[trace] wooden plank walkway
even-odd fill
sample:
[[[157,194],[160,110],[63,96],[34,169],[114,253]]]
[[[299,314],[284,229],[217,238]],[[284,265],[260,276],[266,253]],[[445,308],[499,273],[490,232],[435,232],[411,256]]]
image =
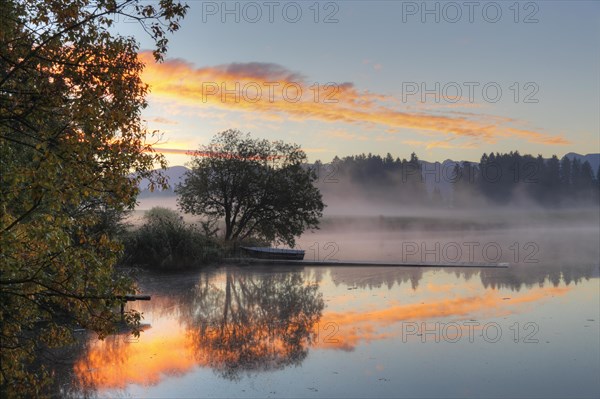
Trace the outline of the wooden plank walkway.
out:
[[[351,266],[362,267],[424,267],[447,268],[508,268],[511,264],[502,262],[498,263],[477,263],[467,262],[445,263],[415,262],[385,262],[363,261],[321,261],[299,260],[257,259],[259,258],[226,258],[222,261],[226,263],[231,263],[241,265],[257,264],[268,265],[283,265],[306,266],[320,266],[327,267],[342,266],[347,267]]]

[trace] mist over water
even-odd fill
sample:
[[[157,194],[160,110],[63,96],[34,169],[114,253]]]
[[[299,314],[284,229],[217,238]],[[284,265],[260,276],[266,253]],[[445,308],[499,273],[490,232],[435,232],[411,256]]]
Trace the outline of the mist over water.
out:
[[[323,198],[326,206],[319,230],[307,231],[296,240],[296,247],[306,250],[305,260],[323,261],[328,260],[389,262],[421,262],[450,265],[463,262],[487,263],[508,262],[513,268],[532,269],[598,266],[600,257],[600,207],[596,205],[546,207],[530,202],[526,204],[501,206],[488,204],[468,207],[458,207],[405,204],[401,201],[377,196],[377,192],[370,192],[345,184],[324,185]],[[136,224],[145,211],[155,206],[177,209],[175,196],[142,198],[131,220]],[[186,221],[193,223],[202,218],[189,215],[182,215]]]
[[[329,196],[320,229],[304,233],[297,243],[305,250],[318,242],[321,246],[334,242],[337,246],[336,258],[343,260],[375,260],[382,261],[416,259],[435,261],[496,261],[508,262],[512,264],[559,263],[577,264],[583,262],[598,262],[599,256],[598,243],[600,239],[600,208],[591,206],[579,207],[546,208],[538,206],[518,207],[489,206],[466,209],[450,209],[412,206],[404,207],[396,203],[368,201],[333,199]],[[414,243],[419,247],[419,252],[415,254]]]
[[[91,336],[83,343],[62,387],[76,397],[83,393],[107,397],[124,396],[169,397],[176,388],[179,397],[425,397],[594,397],[600,390],[600,346],[600,306],[600,208],[596,205],[543,206],[523,198],[502,206],[481,201],[468,207],[411,203],[355,188],[332,186],[322,192],[327,205],[319,230],[307,231],[296,240],[296,247],[305,250],[305,260],[428,263],[433,267],[319,267],[218,264],[203,270],[174,274],[139,273],[140,291],[153,296],[151,302],[127,305],[143,311],[147,328],[135,343],[116,336],[101,342]],[[175,208],[175,197],[144,198],[137,217],[154,204]],[[509,268],[457,268],[461,263],[483,264],[509,262]],[[183,214],[185,220],[194,223],[199,218]]]

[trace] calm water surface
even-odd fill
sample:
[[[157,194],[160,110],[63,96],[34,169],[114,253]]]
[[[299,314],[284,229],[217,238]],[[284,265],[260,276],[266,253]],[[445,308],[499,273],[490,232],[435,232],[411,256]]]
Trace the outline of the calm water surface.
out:
[[[224,265],[206,271],[173,275],[145,274],[139,277],[142,291],[153,296],[151,301],[129,304],[143,313],[147,327],[138,340],[124,334],[112,336],[103,341],[88,336],[77,350],[74,365],[62,376],[64,393],[104,397],[443,397],[597,397],[600,392],[600,303],[597,252],[567,264],[548,248],[567,251],[556,242],[549,246],[540,245],[541,262],[517,265],[501,270],[480,269],[402,268],[241,267]],[[398,258],[398,241],[380,243],[376,251],[383,261],[390,254]],[[502,242],[495,231],[490,235],[505,248],[511,244],[512,235]],[[341,249],[340,254],[355,258],[357,254]],[[589,243],[579,253],[598,247]],[[310,238],[303,245],[312,246]]]

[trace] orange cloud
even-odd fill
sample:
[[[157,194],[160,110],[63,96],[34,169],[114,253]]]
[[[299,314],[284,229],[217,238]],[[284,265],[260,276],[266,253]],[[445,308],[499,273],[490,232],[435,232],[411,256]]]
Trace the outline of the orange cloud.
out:
[[[153,146],[152,149],[156,152],[164,154],[176,154],[189,155],[193,155],[195,151],[195,150],[186,149],[170,148],[162,148]]]
[[[564,138],[559,136],[547,136],[537,132],[526,130],[522,130],[518,129],[508,128],[507,130],[510,134],[528,139],[528,141],[536,142],[544,144],[557,145],[563,145],[570,144],[570,142]]]
[[[515,137],[542,144],[565,144],[569,142],[564,138],[505,126],[496,118],[481,120],[460,115],[446,116],[414,112],[402,112],[384,104],[396,101],[393,97],[357,90],[352,83],[325,85],[310,84],[301,74],[292,72],[277,64],[265,63],[237,63],[212,67],[196,68],[193,64],[179,59],[169,60],[160,64],[155,63],[151,52],[141,52],[140,57],[146,65],[143,75],[144,81],[150,85],[152,96],[198,106],[205,105],[231,110],[254,112],[270,118],[285,116],[290,119],[299,120],[309,119],[330,122],[340,122],[370,126],[377,125],[391,128],[433,132],[437,135],[464,138],[490,143],[501,137]]]
[[[152,151],[164,154],[178,154],[194,156],[203,157],[235,158],[241,158],[231,154],[230,153],[220,152],[203,151],[186,149],[170,148],[152,147]],[[280,156],[275,156],[261,157],[255,156],[257,157],[246,157],[243,159],[255,160],[266,159],[270,160],[280,158]],[[322,148],[309,148],[305,150],[308,152],[324,152],[328,150]]]

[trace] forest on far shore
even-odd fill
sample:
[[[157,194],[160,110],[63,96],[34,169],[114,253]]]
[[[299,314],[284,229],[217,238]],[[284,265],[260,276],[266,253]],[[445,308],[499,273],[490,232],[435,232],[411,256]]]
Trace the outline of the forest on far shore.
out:
[[[559,206],[598,204],[600,197],[600,166],[595,174],[589,162],[565,157],[560,159],[555,155],[548,159],[515,151],[508,153],[497,153],[483,154],[479,162],[428,163],[420,161],[414,152],[409,159],[394,158],[389,152],[385,157],[371,154],[362,154],[340,158],[336,156],[331,163],[325,164],[318,161],[313,165],[318,176],[317,185],[325,197],[356,197],[376,201],[383,201],[406,205],[423,205],[456,207],[494,205],[529,204],[552,207]]]

